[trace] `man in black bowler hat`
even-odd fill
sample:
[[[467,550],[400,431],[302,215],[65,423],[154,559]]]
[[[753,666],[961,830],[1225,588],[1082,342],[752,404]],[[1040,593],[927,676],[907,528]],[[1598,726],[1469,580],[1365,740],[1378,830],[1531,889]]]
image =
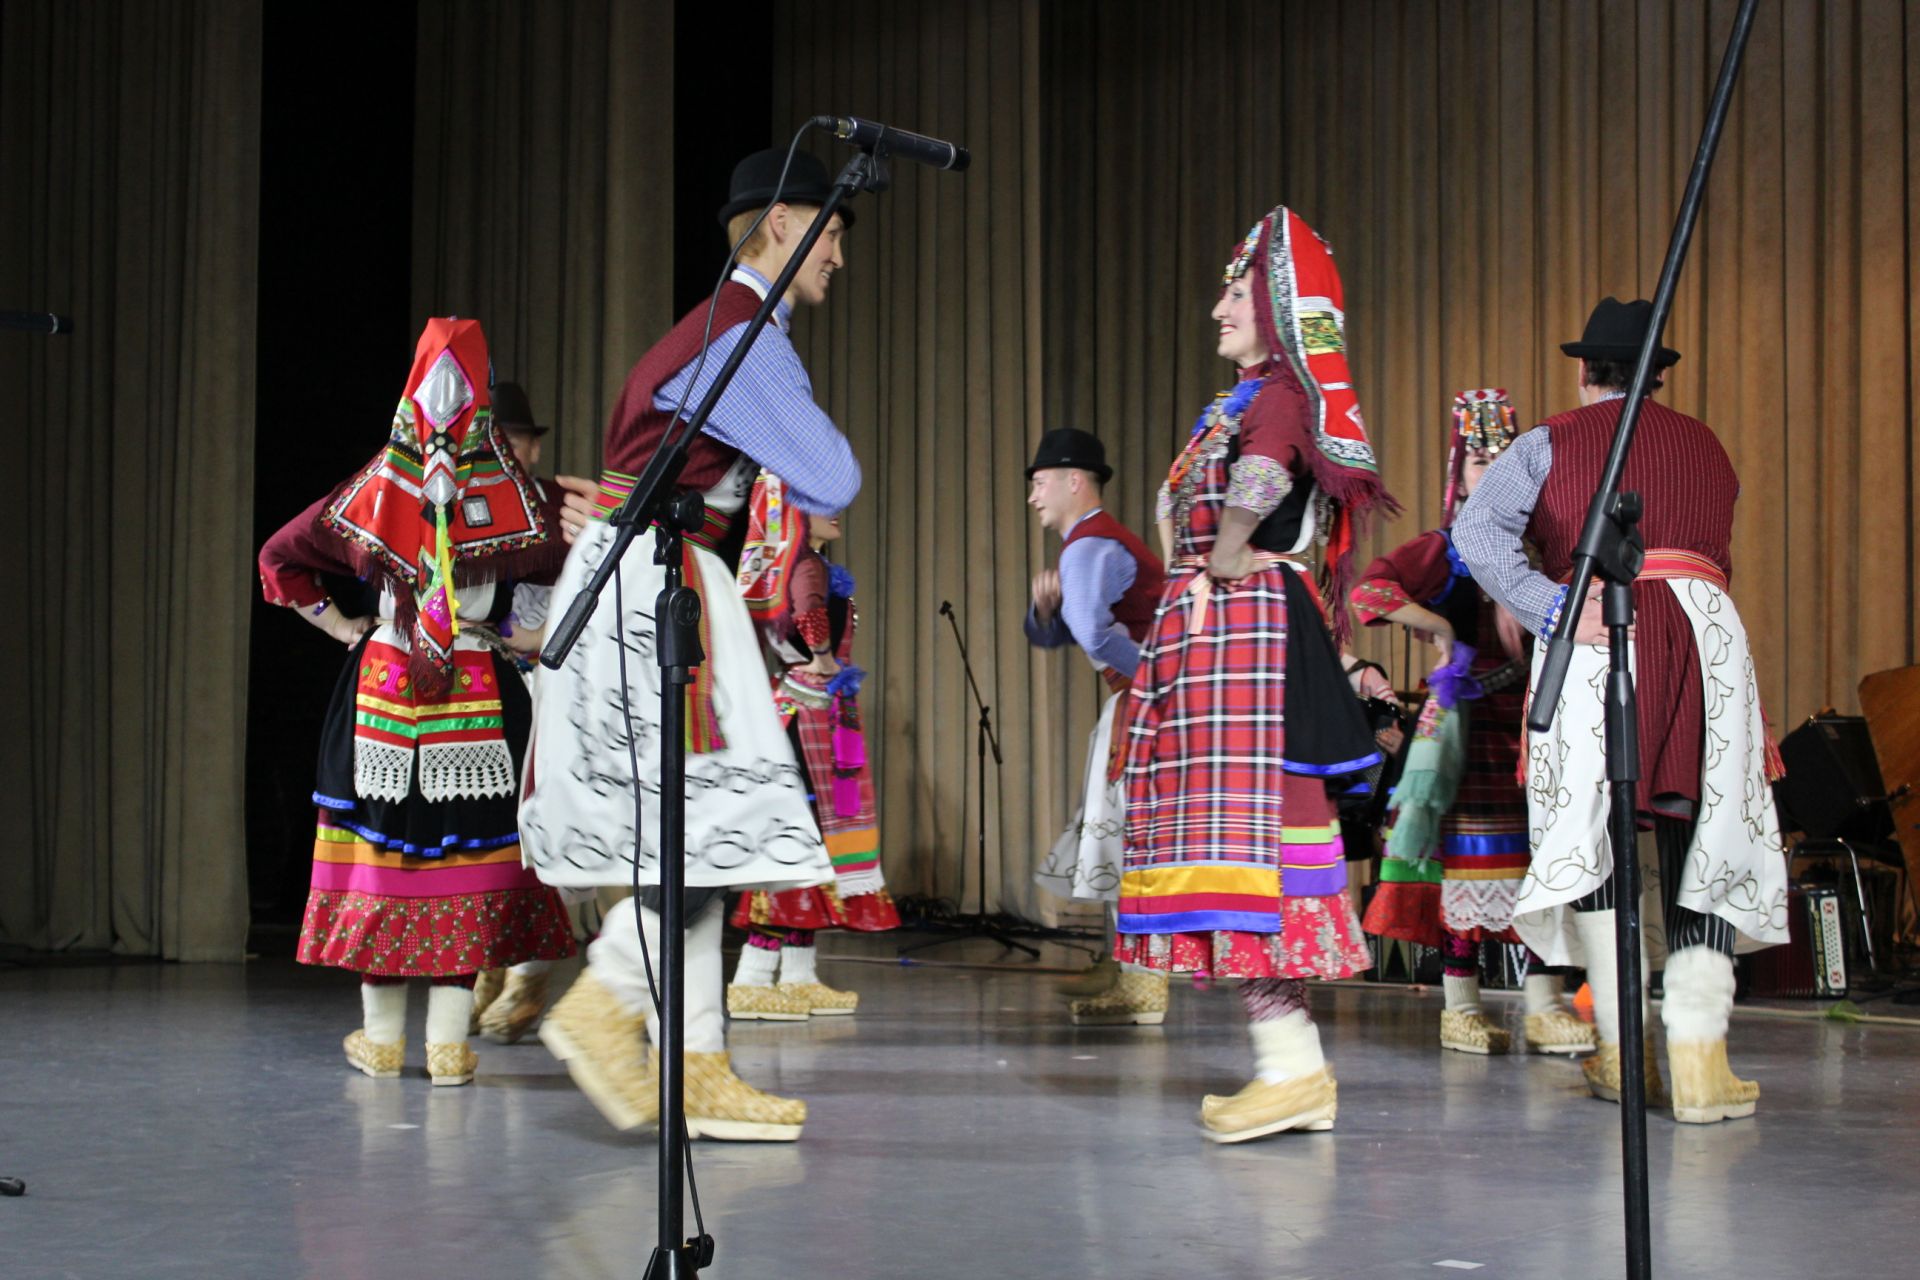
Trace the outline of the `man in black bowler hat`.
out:
[[[1117,766],[1125,734],[1127,694],[1164,582],[1163,564],[1134,533],[1102,508],[1102,489],[1112,475],[1100,439],[1082,430],[1062,428],[1045,432],[1028,469],[1029,499],[1043,527],[1061,534],[1063,542],[1058,568],[1042,570],[1034,579],[1026,629],[1030,642],[1047,649],[1077,643],[1113,691],[1091,736],[1080,808],[1035,874],[1039,885],[1061,896],[1104,902],[1110,916],[1117,898],[1124,847],[1125,806]],[[1125,972],[1110,958],[1110,951],[1084,974],[1064,984],[1074,1022],[1086,1025],[1154,1025],[1164,1020],[1168,987],[1166,975],[1143,969]]]
[[[721,1140],[792,1141],[802,1134],[806,1105],[758,1090],[735,1075],[726,1047],[722,998],[721,898],[730,886],[795,888],[833,883],[833,869],[768,687],[758,639],[723,549],[762,467],[784,479],[789,502],[814,515],[833,515],[853,502],[861,473],[844,436],[819,405],[788,333],[795,304],[819,305],[843,262],[842,239],[851,212],[835,211],[689,449],[678,487],[704,496],[706,524],[687,535],[687,584],[702,595],[705,660],[688,695],[684,1045],[686,1117],[690,1136]],[[661,739],[652,652],[654,603],[665,575],[646,547],[635,547],[619,568],[625,615],[614,618],[614,592],[603,598],[566,664],[544,674],[520,817],[523,853],[546,883],[579,891],[641,882],[640,895],[610,910],[580,978],[546,1017],[539,1036],[611,1124],[629,1130],[657,1120],[654,1061],[641,1032],[658,1043],[640,931],[657,958],[661,932],[656,815]],[[613,540],[607,517],[633,488],[681,410],[691,417],[831,194],[821,161],[798,152],[780,182],[786,151],[757,152],[737,165],[719,221],[738,240],[764,209],[728,280],[642,356],[629,375],[608,425],[600,484],[564,477],[563,533],[574,545],[553,597],[564,609]],[[772,986],[757,995],[796,1021],[812,1014],[805,991]],[[628,742],[635,743],[648,820],[636,836]],[[638,671],[630,705],[621,702],[621,632]]]
[[[1734,992],[1733,952],[1787,941],[1786,865],[1769,783],[1769,749],[1745,629],[1728,593],[1737,474],[1708,424],[1649,400],[1643,406],[1622,487],[1641,496],[1646,563],[1634,585],[1633,657],[1638,698],[1639,822],[1658,851],[1647,880],[1659,903],[1645,914],[1645,932],[1667,950],[1663,1007],[1675,1120],[1708,1123],[1754,1114],[1760,1087],[1731,1074],[1726,1041]],[[1580,407],[1551,417],[1516,439],[1489,469],[1453,524],[1455,546],[1476,580],[1544,641],[1566,607],[1579,609],[1575,652],[1551,730],[1532,736],[1527,760],[1532,862],[1515,907],[1514,929],[1549,964],[1585,964],[1593,991],[1599,1051],[1583,1065],[1591,1093],[1617,1103],[1621,1084],[1613,870],[1603,740],[1608,655],[1597,580],[1589,600],[1569,602],[1567,582],[1591,497],[1600,483],[1653,306],[1608,297],[1595,306],[1579,341],[1562,344],[1563,353],[1580,361]],[[1666,1104],[1650,1027],[1645,1076],[1649,1103]],[[1656,371],[1678,362],[1679,353],[1656,348]],[[1538,568],[1530,564],[1522,542],[1538,550]],[[1547,647],[1535,648],[1536,675]]]

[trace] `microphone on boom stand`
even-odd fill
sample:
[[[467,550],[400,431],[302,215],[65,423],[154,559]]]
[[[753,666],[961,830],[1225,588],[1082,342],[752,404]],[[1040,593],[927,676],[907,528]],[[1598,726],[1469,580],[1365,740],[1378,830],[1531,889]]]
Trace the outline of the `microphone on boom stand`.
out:
[[[943,600],[938,612],[948,620],[960,655],[968,686],[979,713],[976,735],[976,810],[979,911],[972,913],[959,912],[953,919],[959,927],[956,932],[899,948],[897,954],[903,956],[917,950],[971,937],[986,937],[1009,949],[1020,950],[1037,960],[1039,953],[1035,948],[1015,940],[993,921],[986,908],[986,859],[986,762],[989,751],[997,768],[1003,763],[1002,752],[990,720],[990,707],[984,702],[972,669],[965,643],[958,625],[957,615],[950,601]],[[961,892],[964,899],[964,872]]]
[[[963,171],[970,166],[970,154],[967,149],[952,143],[855,117],[820,115],[813,118],[813,125],[833,133],[837,137],[877,156],[894,156],[942,170]]]

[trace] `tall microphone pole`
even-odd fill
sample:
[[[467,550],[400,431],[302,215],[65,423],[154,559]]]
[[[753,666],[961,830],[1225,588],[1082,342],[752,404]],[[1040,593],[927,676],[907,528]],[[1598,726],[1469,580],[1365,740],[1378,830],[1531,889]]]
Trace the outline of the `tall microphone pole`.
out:
[[[656,601],[657,657],[661,670],[660,853],[662,959],[660,993],[659,1151],[660,1169],[657,1242],[645,1273],[647,1280],[682,1280],[712,1263],[715,1242],[707,1235],[689,1241],[684,1234],[685,1173],[688,1159],[684,1106],[684,998],[685,691],[704,656],[699,641],[700,600],[683,582],[684,533],[699,526],[702,505],[696,495],[673,492],[691,446],[839,206],[860,191],[882,192],[889,185],[884,141],[850,157],[823,204],[690,418],[678,432],[671,429],[626,499],[610,518],[616,530],[613,542],[565,613],[539,660],[551,670],[562,666],[632,542],[649,525],[657,529],[656,561],[664,568],[665,584]],[[635,832],[635,859],[639,857],[639,832]]]
[[[1633,1280],[1647,1280],[1651,1273],[1640,940],[1640,880],[1637,853],[1637,784],[1639,776],[1636,697],[1631,667],[1632,583],[1644,563],[1639,494],[1622,491],[1624,468],[1652,377],[1655,360],[1751,30],[1757,0],[1741,0],[1652,304],[1652,312],[1601,480],[1592,499],[1574,559],[1571,582],[1531,702],[1527,726],[1536,733],[1549,730],[1559,704],[1573,650],[1573,636],[1594,576],[1604,579],[1603,617],[1610,637],[1605,740],[1610,799],[1609,834],[1614,864],[1620,1041],[1623,1189],[1627,1275]]]

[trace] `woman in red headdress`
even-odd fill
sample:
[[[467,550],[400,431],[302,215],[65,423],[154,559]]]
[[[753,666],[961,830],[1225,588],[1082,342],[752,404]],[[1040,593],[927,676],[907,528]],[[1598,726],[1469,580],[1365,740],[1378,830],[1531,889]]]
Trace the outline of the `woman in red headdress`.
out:
[[[513,578],[552,581],[566,555],[535,488],[491,417],[487,346],[477,321],[434,318],[426,326],[384,450],[344,485],[270,538],[258,559],[264,593],[351,647],[324,726],[315,798],[318,814],[312,885],[297,954],[301,962],[343,968],[362,975],[363,1025],[343,1042],[350,1065],[375,1078],[400,1074],[407,978],[428,977],[427,1065],[435,1085],[467,1084],[478,1062],[467,1042],[474,975],[486,969],[572,955],[575,941],[558,896],[522,867],[517,826],[518,786],[531,719],[530,699],[498,628],[512,606]],[[359,574],[380,590],[377,617],[348,616],[329,599],[321,574]]]
[[[1337,643],[1306,561],[1320,547],[1335,601],[1343,598],[1358,523],[1390,500],[1382,488],[1346,366],[1340,281],[1325,243],[1292,211],[1280,206],[1252,228],[1227,268],[1218,305],[1219,353],[1238,367],[1239,381],[1204,409],[1160,494],[1158,515],[1168,566],[1164,592],[1136,674],[1126,763],[1127,831],[1115,957],[1125,963],[1239,979],[1255,1048],[1257,1077],[1235,1096],[1207,1098],[1200,1115],[1208,1138],[1232,1143],[1288,1129],[1327,1129],[1335,1121],[1336,1089],[1308,1009],[1304,979],[1345,977],[1369,967],[1368,949],[1349,899],[1336,801],[1381,757],[1340,665]]]
[[[789,502],[781,478],[763,470],[750,498],[750,526],[738,576],[747,607],[782,671],[774,680],[774,700],[792,741],[836,876],[830,884],[776,891],[752,890],[742,894],[731,922],[749,933],[726,997],[729,1016],[736,1019],[790,1020],[855,1012],[859,995],[826,986],[816,975],[814,932],[842,928],[872,933],[899,927],[899,914],[884,885],[875,808],[858,695],[865,672],[851,661],[858,623],[853,574],[821,553],[841,536],[840,515],[813,518]]]

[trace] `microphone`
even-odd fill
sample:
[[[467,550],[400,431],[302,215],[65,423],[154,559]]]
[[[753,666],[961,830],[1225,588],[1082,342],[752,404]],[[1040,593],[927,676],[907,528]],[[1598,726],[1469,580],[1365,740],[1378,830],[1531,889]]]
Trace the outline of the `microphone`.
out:
[[[942,170],[963,171],[970,166],[970,154],[966,148],[944,141],[859,118],[822,115],[813,118],[813,124],[860,148],[909,160]]]
[[[0,329],[12,329],[25,330],[50,335],[70,334],[75,329],[72,319],[49,312],[0,311]]]
[[[953,612],[951,602],[943,600],[940,606],[939,613],[944,616],[951,616]]]

